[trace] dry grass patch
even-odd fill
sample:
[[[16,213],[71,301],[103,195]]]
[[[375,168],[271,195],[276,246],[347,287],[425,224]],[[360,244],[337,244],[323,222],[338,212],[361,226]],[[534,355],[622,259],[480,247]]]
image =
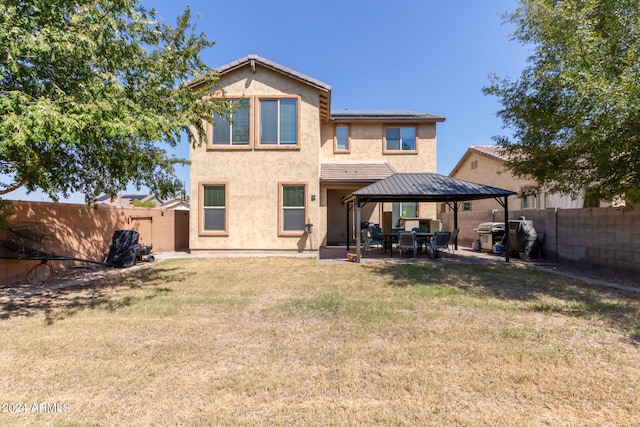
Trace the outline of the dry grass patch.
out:
[[[5,367],[0,395],[7,404],[26,404],[26,411],[0,413],[0,424],[77,425],[372,425],[632,425],[640,423],[640,379],[640,299],[638,295],[591,287],[536,270],[510,265],[317,265],[310,259],[227,259],[167,261],[104,279],[89,286],[6,304],[0,313],[0,364]],[[56,413],[32,412],[33,403],[55,404]]]

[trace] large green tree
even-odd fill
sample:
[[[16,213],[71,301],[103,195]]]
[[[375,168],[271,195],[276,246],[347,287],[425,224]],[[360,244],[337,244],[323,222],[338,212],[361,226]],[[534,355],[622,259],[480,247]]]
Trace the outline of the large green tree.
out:
[[[640,176],[640,7],[639,0],[520,0],[518,10],[505,16],[505,21],[515,25],[514,38],[532,49],[528,65],[517,80],[493,76],[490,86],[484,88],[485,93],[497,96],[503,107],[498,113],[510,135],[494,138],[510,155],[509,167],[518,175],[533,177],[546,189],[575,195],[585,190],[594,198],[608,200],[621,197],[635,203],[639,202]]]
[[[174,194],[182,186],[175,176],[175,164],[185,164],[186,160],[173,158],[159,141],[175,146],[186,132],[192,145],[202,143],[205,138],[201,123],[215,112],[224,115],[229,103],[206,100],[204,96],[216,88],[217,74],[207,68],[200,58],[201,50],[214,45],[204,34],[195,32],[188,7],[173,26],[162,21],[153,10],[147,10],[136,0],[3,0],[0,4],[0,197],[22,186],[29,191],[41,189],[54,200],[78,191],[85,194],[88,201],[102,193],[113,196],[131,184],[148,187],[160,197]],[[189,125],[195,125],[198,132],[192,133]]]

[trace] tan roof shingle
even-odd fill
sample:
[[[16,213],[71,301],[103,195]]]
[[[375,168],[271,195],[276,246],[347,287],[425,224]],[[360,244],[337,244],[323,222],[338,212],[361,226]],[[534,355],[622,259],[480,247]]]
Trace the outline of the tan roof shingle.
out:
[[[396,173],[388,163],[384,162],[382,163],[322,163],[321,166],[320,180],[323,182],[374,182],[388,177]]]

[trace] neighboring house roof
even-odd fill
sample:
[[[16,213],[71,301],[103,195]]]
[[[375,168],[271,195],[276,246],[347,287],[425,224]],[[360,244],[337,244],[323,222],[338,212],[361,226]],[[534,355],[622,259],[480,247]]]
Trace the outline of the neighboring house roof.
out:
[[[512,191],[453,178],[435,173],[396,173],[396,174],[351,193],[363,200],[374,202],[389,201],[414,201],[431,202],[464,201],[507,196],[518,194]]]
[[[374,121],[376,122],[383,121],[392,122],[390,121],[431,122],[444,122],[446,118],[439,116],[406,110],[335,110],[331,112],[331,119],[337,122],[356,122],[354,121],[367,122]]]
[[[153,194],[125,194],[119,196],[112,200],[111,200],[109,196],[105,195],[98,196],[96,199],[96,204],[102,204],[114,206],[128,206],[132,205],[133,201],[136,200],[143,202],[150,201],[156,202],[156,204],[160,204],[163,202],[161,200],[156,198]]]
[[[187,212],[190,208],[189,200],[188,200],[181,198],[178,198],[171,200],[164,203],[158,206],[159,208],[173,210],[187,210]]]
[[[500,162],[504,162],[508,159],[504,152],[503,148],[499,146],[478,145],[469,147],[465,153],[452,170],[449,175],[454,175],[464,163],[471,154],[476,153]]]
[[[380,163],[322,163],[321,166],[320,180],[323,182],[354,182],[367,183],[372,182],[389,177],[395,173],[392,167],[385,161]]]
[[[314,78],[301,73],[290,68],[279,64],[267,59],[254,54],[251,54],[247,56],[220,67],[217,70],[221,76],[246,66],[250,66],[254,73],[257,67],[261,66],[284,75],[288,77],[310,86],[318,90],[320,97],[320,115],[323,120],[329,120],[329,115],[331,91],[331,86]],[[196,82],[191,84],[198,84]]]

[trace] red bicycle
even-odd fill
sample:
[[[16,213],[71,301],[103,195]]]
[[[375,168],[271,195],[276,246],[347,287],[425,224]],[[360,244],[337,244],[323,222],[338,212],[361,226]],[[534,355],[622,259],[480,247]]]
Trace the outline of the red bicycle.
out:
[[[53,267],[50,261],[46,259],[42,259],[40,263],[30,268],[27,274],[26,278],[29,285],[33,285],[38,286],[43,285],[49,280],[52,275],[54,271]]]

